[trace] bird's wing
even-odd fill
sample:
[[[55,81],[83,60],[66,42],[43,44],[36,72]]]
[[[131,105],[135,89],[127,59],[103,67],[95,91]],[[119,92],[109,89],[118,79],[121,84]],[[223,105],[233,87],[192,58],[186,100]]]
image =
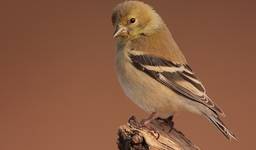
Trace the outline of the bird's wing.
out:
[[[217,114],[224,116],[224,114],[222,110],[217,107],[211,99],[207,96],[205,88],[192,71],[192,69],[187,65],[181,64],[177,64],[168,60],[158,57],[150,55],[139,53],[135,51],[131,51],[130,53],[129,51],[129,56],[130,60],[134,67],[150,76],[162,84],[188,99],[195,101],[202,104],[206,106]]]

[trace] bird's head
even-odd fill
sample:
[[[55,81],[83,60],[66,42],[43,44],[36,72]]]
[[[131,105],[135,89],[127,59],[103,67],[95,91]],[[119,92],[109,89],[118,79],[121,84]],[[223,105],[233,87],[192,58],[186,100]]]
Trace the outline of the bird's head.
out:
[[[155,11],[152,7],[142,2],[138,1],[126,1],[117,5],[114,9],[112,15],[112,22],[115,29],[114,36],[114,38],[129,39],[135,39],[141,37],[139,36],[144,36],[152,34],[158,30],[164,24],[161,18]]]

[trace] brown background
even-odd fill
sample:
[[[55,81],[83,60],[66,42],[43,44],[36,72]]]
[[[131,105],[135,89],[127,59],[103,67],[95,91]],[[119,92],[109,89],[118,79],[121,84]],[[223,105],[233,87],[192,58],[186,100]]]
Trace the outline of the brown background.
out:
[[[125,123],[130,115],[135,114],[140,117],[144,117],[145,113],[132,103],[122,92],[116,79],[114,67],[115,42],[112,38],[112,28],[110,18],[112,9],[120,0],[109,1],[83,0],[66,1],[60,0],[46,0],[42,1],[28,0],[1,0],[0,5],[0,117],[0,150],[7,150],[95,150],[112,150],[116,149],[115,139],[118,126]],[[226,122],[239,138],[240,142],[228,142],[208,121],[197,116],[186,113],[178,114],[175,119],[177,127],[183,131],[191,140],[202,148],[207,150],[226,149],[238,150],[245,149],[250,149],[254,148],[255,128],[255,83],[256,25],[256,2],[252,0],[214,1],[210,0],[198,1],[177,0],[159,1],[146,1],[153,5],[171,28],[175,38],[184,52],[193,68],[208,89],[208,93],[225,111],[227,115]]]

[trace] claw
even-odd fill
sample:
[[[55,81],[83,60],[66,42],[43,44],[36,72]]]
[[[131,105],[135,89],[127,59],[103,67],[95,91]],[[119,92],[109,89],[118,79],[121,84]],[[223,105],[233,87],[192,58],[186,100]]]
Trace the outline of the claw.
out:
[[[169,134],[172,130],[174,126],[173,117],[174,116],[171,116],[165,119],[161,118],[157,118],[157,120],[162,121],[162,123],[167,125],[169,128],[169,132],[168,130]]]
[[[142,120],[141,123],[143,125],[147,125],[148,124],[153,120],[154,120],[157,113],[155,112],[154,112],[147,118]]]
[[[146,123],[142,121],[141,124],[142,122],[141,127],[141,128],[145,128],[149,130],[150,134],[156,138],[158,140],[160,136],[160,133],[156,130],[158,129],[156,129],[148,124],[149,123],[144,124]]]

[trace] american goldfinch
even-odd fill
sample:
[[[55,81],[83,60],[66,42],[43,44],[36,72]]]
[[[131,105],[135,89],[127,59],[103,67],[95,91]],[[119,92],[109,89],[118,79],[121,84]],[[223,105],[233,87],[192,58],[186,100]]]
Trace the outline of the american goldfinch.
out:
[[[220,119],[220,116],[224,116],[223,111],[207,96],[205,88],[192,71],[180,49],[174,40],[168,28],[162,19],[154,9],[149,5],[139,1],[124,1],[115,7],[112,14],[112,22],[115,29],[114,36],[117,40],[116,63],[116,67],[118,79],[126,95],[136,104],[145,111],[151,114],[149,118],[144,123],[146,124],[156,117],[164,118],[170,116],[179,111],[187,111],[201,115],[205,117],[211,122],[229,139],[236,138],[232,132],[228,129]]]

